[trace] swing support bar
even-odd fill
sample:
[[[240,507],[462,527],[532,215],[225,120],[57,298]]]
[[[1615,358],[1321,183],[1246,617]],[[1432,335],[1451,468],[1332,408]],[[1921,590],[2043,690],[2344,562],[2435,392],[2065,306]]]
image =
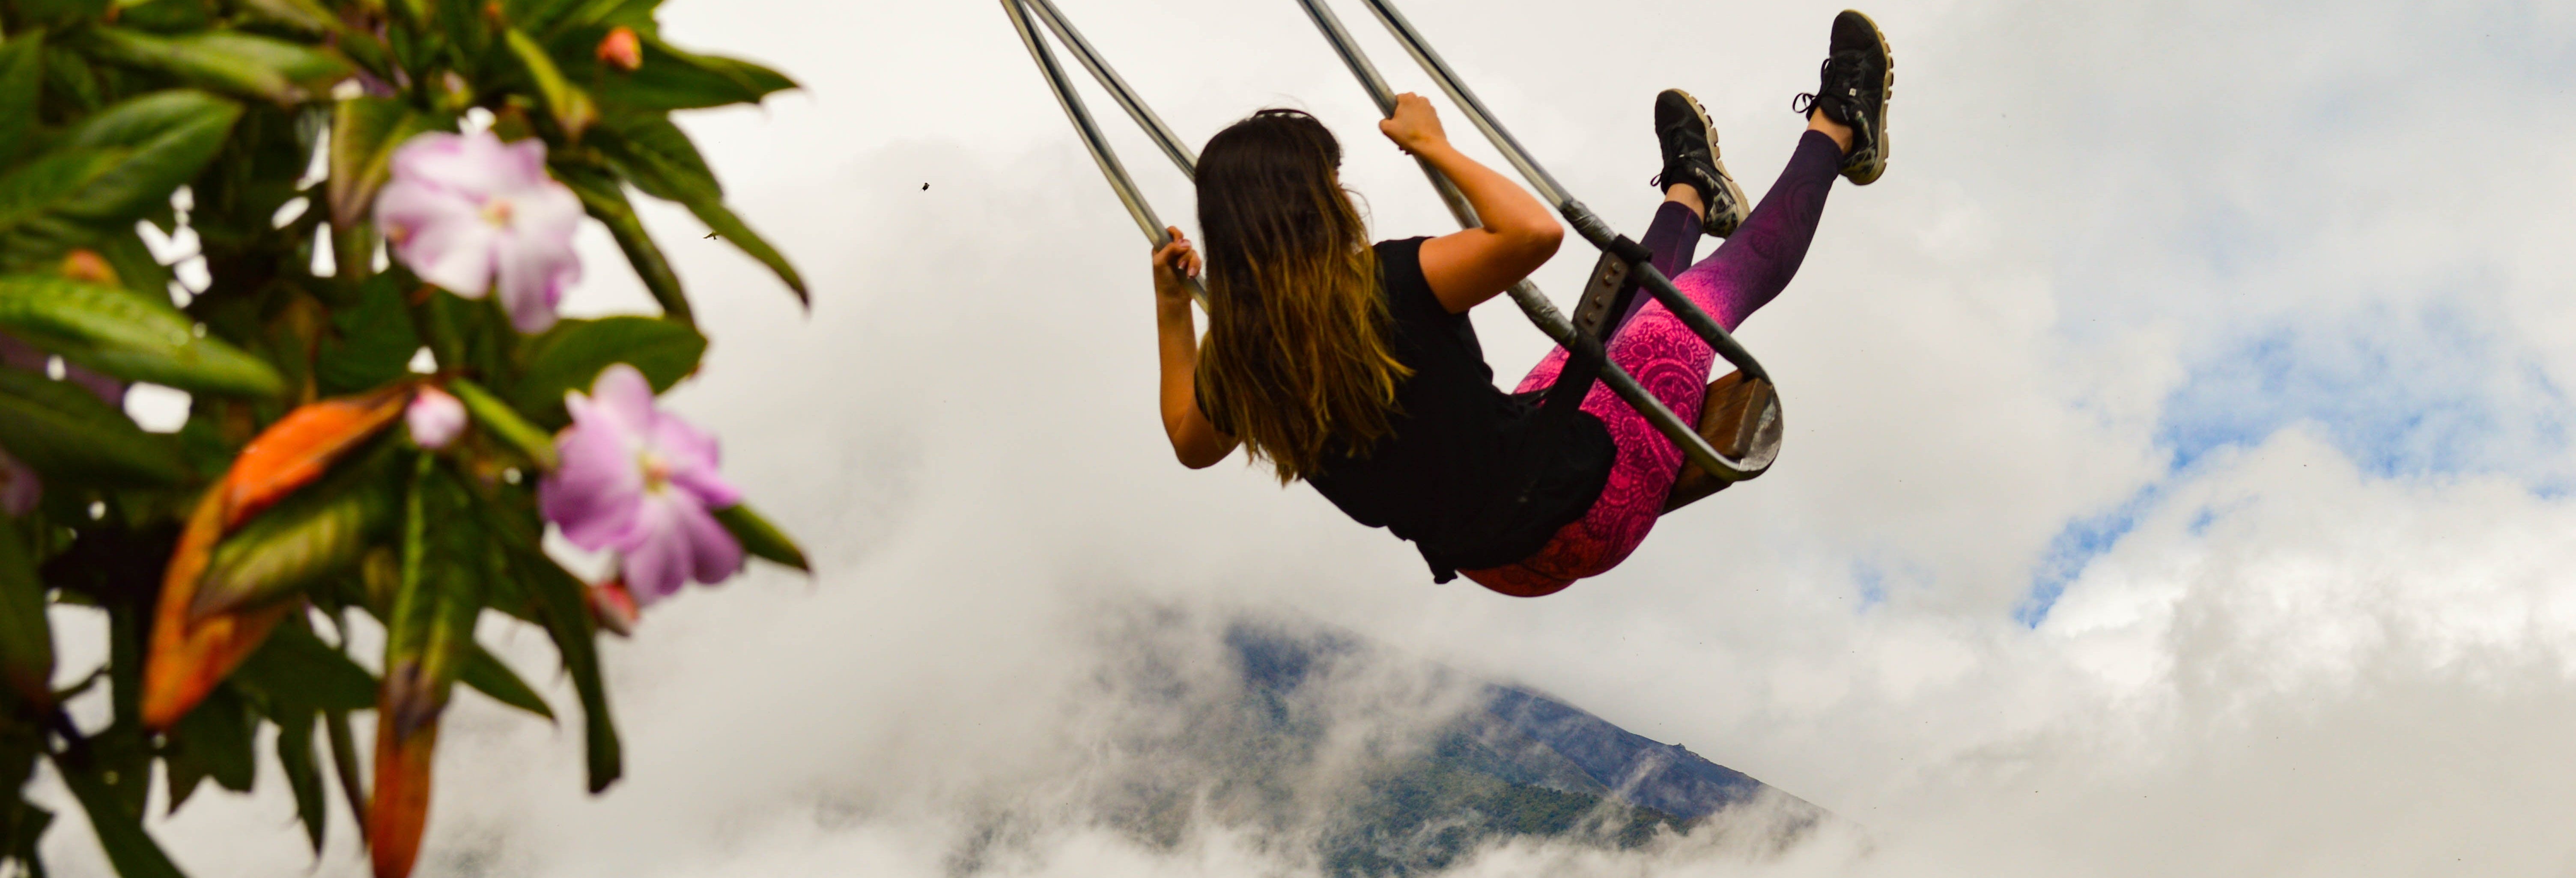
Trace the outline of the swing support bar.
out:
[[[1748,378],[1768,379],[1758,362],[1651,264],[1643,248],[1612,230],[1538,166],[1387,0],[1363,0],[1455,103],[1511,163],[1586,239],[1604,251],[1604,261],[1628,262],[1629,281],[1643,286]],[[1195,178],[1195,156],[1135,93],[1050,0],[1000,0],[1019,35],[1104,176],[1150,241],[1158,247],[1171,241],[1164,226],[1127,173],[1036,28],[1042,22],[1185,175]],[[1538,329],[1569,352],[1568,373],[1583,365],[1596,369],[1600,380],[1683,452],[1689,463],[1725,482],[1758,476],[1768,465],[1748,466],[1723,454],[1608,357],[1601,338],[1574,325],[1528,280],[1509,288],[1511,298]],[[1385,115],[1395,110],[1394,92],[1322,0],[1297,0]],[[1417,161],[1462,228],[1482,225],[1471,206],[1451,182],[1425,162]],[[1195,279],[1188,279],[1193,295],[1205,304],[1206,294]]]

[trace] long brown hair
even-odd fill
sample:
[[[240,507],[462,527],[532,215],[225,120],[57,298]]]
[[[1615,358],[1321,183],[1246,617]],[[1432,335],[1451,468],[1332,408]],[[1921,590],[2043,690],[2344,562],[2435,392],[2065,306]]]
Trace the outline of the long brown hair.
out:
[[[1292,109],[1264,109],[1220,132],[1206,144],[1196,172],[1198,215],[1204,242],[1210,326],[1196,369],[1196,382],[1216,421],[1243,441],[1251,458],[1269,462],[1282,483],[1317,473],[1331,454],[1363,455],[1389,432],[1397,384],[1410,373],[1386,345],[1388,315],[1365,225],[1337,175],[1341,149],[1330,132],[1308,114]]]

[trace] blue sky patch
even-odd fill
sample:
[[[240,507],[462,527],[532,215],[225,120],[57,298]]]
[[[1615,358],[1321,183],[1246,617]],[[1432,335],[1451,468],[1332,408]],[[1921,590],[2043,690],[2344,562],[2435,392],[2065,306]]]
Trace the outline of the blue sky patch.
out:
[[[2120,539],[2133,530],[2144,515],[2162,495],[2167,482],[2161,481],[2147,486],[2109,511],[2071,521],[2051,540],[2033,580],[2031,590],[2014,613],[2015,620],[2033,629],[2043,622],[2068,585],[2096,558],[2112,549]]]
[[[2255,336],[2201,366],[2167,399],[2157,441],[2172,451],[2171,469],[2183,471],[2214,450],[2255,445],[2292,423],[2309,423],[2366,472],[2386,478],[2504,471],[2537,480],[2547,475],[2531,465],[2533,460],[2550,459],[2566,444],[2565,395],[2543,372],[2536,360],[2506,344],[2462,308],[2437,303],[2410,314],[2379,308],[2339,324],[2284,326]]]
[[[2287,426],[2307,424],[2369,475],[2384,478],[2417,478],[2469,474],[2506,474],[2520,479],[2538,494],[2565,494],[2576,479],[2562,464],[2568,440],[2567,397],[2533,356],[2491,329],[2493,315],[2444,301],[2408,311],[2380,305],[2344,319],[2285,325],[2251,335],[2198,366],[2166,400],[2156,440],[2171,453],[2166,474],[2113,508],[2069,521],[2050,542],[2014,619],[2034,628],[2044,620],[2065,589],[2096,558],[2110,550],[2163,495],[2213,452],[2259,445]],[[2216,520],[2216,512],[2203,509],[2189,526],[2195,536]]]

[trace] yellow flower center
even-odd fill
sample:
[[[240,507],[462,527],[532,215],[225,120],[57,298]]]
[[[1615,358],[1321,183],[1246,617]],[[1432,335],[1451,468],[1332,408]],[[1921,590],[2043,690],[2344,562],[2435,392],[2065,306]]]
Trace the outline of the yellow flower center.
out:
[[[637,454],[637,463],[645,479],[645,488],[648,493],[659,493],[668,487],[672,470],[671,466],[658,455],[648,450]]]
[[[513,205],[506,199],[495,198],[486,202],[481,212],[482,218],[494,226],[506,228],[510,225],[513,214]]]

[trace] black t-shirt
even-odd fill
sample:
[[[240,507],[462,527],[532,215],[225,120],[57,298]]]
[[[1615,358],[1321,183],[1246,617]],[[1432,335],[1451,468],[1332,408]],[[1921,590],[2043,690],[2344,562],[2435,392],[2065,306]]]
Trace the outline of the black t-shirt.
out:
[[[1525,559],[1542,548],[1559,528],[1582,517],[1604,488],[1617,452],[1605,427],[1587,412],[1556,420],[1534,418],[1538,394],[1512,395],[1497,389],[1468,316],[1449,313],[1431,292],[1417,257],[1422,237],[1375,244],[1391,318],[1390,351],[1414,373],[1398,386],[1391,432],[1364,455],[1333,457],[1305,480],[1356,521],[1414,542],[1440,582],[1453,578],[1456,570],[1495,567]]]

